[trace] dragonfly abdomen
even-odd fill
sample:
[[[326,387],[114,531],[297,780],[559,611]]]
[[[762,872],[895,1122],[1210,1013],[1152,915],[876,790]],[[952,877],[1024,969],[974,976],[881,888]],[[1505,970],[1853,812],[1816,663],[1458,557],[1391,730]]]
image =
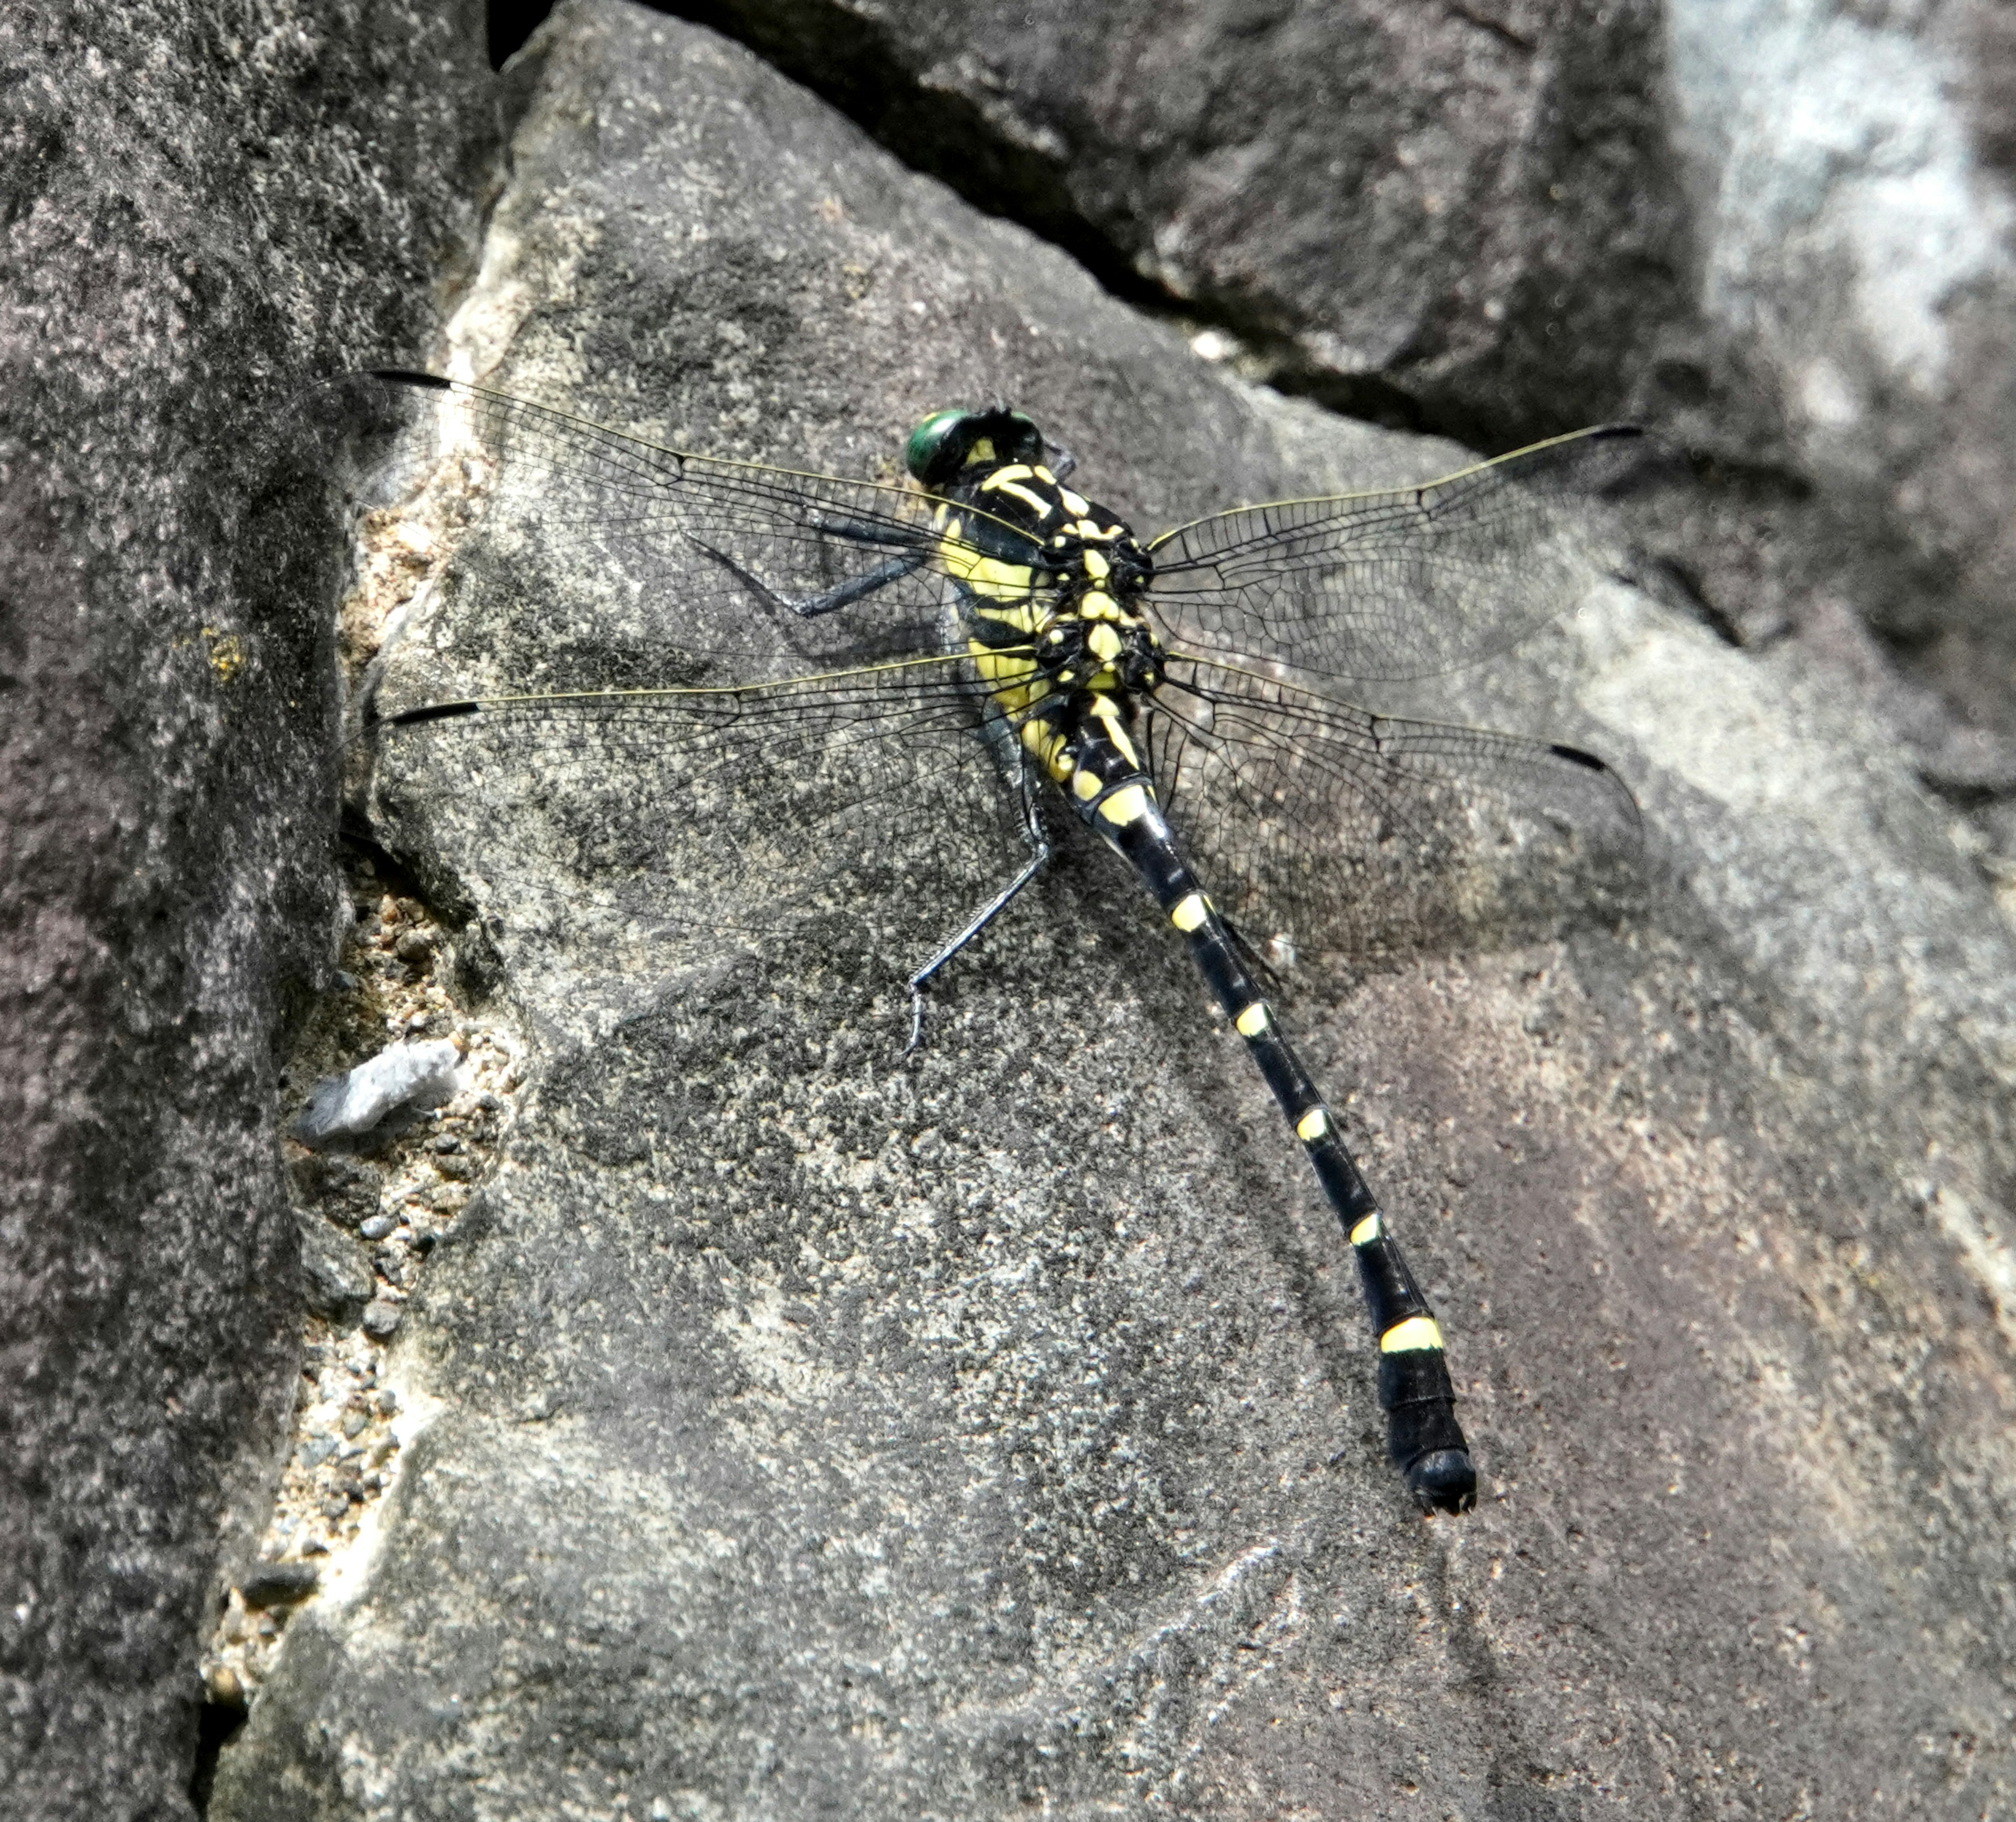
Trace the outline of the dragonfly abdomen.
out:
[[[1474,1504],[1475,1473],[1460,1424],[1439,1328],[1321,1095],[1249,973],[1227,928],[1182,855],[1124,729],[1092,716],[1077,736],[1063,740],[1057,759],[1079,814],[1130,864],[1175,928],[1183,935],[1206,983],[1240,1035],[1305,1152],[1351,1244],[1380,1352],[1379,1401],[1387,1415],[1388,1453],[1424,1511],[1461,1512]]]

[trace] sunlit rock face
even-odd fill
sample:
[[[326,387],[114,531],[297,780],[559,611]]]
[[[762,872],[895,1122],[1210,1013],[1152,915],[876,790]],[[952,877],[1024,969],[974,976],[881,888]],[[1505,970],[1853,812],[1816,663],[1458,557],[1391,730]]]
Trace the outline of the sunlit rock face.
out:
[[[1636,792],[1647,830],[1643,891],[1629,908],[1544,931],[1478,929],[1384,959],[1309,953],[1291,942],[1280,996],[1449,1338],[1463,1415],[1483,1475],[1478,1511],[1424,1522],[1379,1457],[1373,1362],[1350,1266],[1230,1031],[1213,1021],[1186,963],[1112,866],[1069,847],[934,999],[925,1042],[908,1057],[904,975],[946,877],[963,876],[977,820],[894,839],[856,902],[819,904],[743,940],[821,799],[783,805],[731,859],[695,838],[676,756],[639,743],[618,767],[484,755],[446,736],[377,753],[372,836],[476,959],[459,991],[509,1027],[511,1118],[440,1242],[399,1287],[361,1437],[397,1425],[369,1520],[292,1611],[243,1730],[222,1748],[211,1813],[231,1817],[1579,1813],[1610,1796],[1658,1817],[1723,1801],[1730,1766],[1761,1813],[1992,1805],[2009,1748],[1996,1666],[2007,1660],[2007,1179],[2011,939],[1892,714],[1903,688],[1841,606],[1745,647],[1746,605],[1690,596],[1623,546],[1731,523],[1715,502],[1652,505],[1557,623],[1501,662],[1402,693],[1397,710],[1572,742],[1611,758]],[[1557,287],[1613,282],[1604,223],[1636,223],[1652,274],[1551,409],[1622,408],[1674,324],[1705,379],[1679,423],[1711,423],[1726,342],[1761,372],[1793,356],[1733,322],[1737,228],[1705,265],[1695,149],[1706,117],[1644,115],[1615,142],[1662,176],[1578,218],[1572,160],[1467,178],[1466,119],[1525,148],[1568,134],[1560,85],[1622,67],[1643,95],[1687,21],[1391,28],[1401,67],[1442,72],[1384,192],[1283,129],[1258,149],[1216,151],[1183,229],[1131,239],[1089,205],[1117,265],[1157,246],[1157,281],[1201,300],[1249,275],[1201,358],[1052,246],[905,167],[747,49],[657,15],[610,4],[563,10],[508,77],[508,175],[441,369],[661,442],[863,478],[894,479],[904,437],[946,404],[1010,401],[1069,445],[1085,484],[1144,532],[1238,501],[1395,484],[1446,472],[1461,452],[1290,401],[1240,379],[1263,317],[1305,371],[1377,373],[1388,398],[1474,400],[1459,426],[1525,423],[1546,391],[1517,207],[1561,230]],[[639,630],[690,612],[693,643],[722,665],[763,665],[775,637],[668,566],[550,560],[567,500],[513,528],[477,524],[392,628],[376,684],[388,708],[647,660]],[[1321,276],[1348,241],[1309,197],[1411,207],[1442,272],[1478,260],[1475,305],[1289,310],[1283,271]],[[1330,54],[1313,12],[1287,9],[1232,45],[1201,11],[1151,32],[1139,88],[1089,109],[1154,174],[1152,110],[1221,55],[1222,88]],[[934,55],[938,90],[999,97],[974,111],[1003,139],[1097,172],[1104,153],[1067,121],[1046,128],[1012,60],[1122,40],[1040,20]],[[1809,423],[1868,409],[1850,340],[1798,344]],[[1810,434],[1769,396],[1729,434],[1773,439],[1784,474]],[[1473,353],[1407,367],[1423,319]],[[1382,228],[1396,287],[1421,250]],[[723,906],[717,942],[695,928],[693,895]]]

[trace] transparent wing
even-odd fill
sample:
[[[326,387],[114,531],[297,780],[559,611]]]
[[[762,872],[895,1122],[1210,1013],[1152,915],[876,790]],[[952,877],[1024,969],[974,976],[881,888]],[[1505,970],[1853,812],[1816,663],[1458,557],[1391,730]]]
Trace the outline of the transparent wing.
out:
[[[703,456],[653,444],[567,412],[484,388],[390,369],[352,376],[340,383],[353,417],[392,446],[388,467],[414,479],[446,470],[463,501],[463,517],[512,529],[535,542],[552,566],[643,574],[695,604],[691,618],[703,625],[729,602],[774,614],[788,604],[812,605],[852,622],[848,648],[858,654],[872,628],[884,630],[887,650],[917,649],[944,596],[941,540],[930,526],[930,502],[913,489]],[[837,648],[817,618],[798,622],[790,643],[815,663]],[[969,512],[967,516],[1035,558],[1041,553],[1013,528]]]
[[[564,880],[565,913],[648,935],[665,957],[733,952],[783,924],[816,924],[821,954],[876,954],[887,964],[920,961],[1025,860],[1019,769],[1012,747],[988,735],[985,696],[947,660],[887,664],[773,686],[567,693],[431,704],[389,716],[379,724],[378,808],[395,852],[459,853],[493,880],[523,861],[523,878]]]
[[[1573,605],[1589,585],[1593,542],[1586,511],[1563,510],[1615,492],[1643,477],[1658,447],[1632,426],[1590,429],[1483,463],[1417,488],[1258,505],[1203,518],[1165,533],[1149,546],[1157,567],[1151,599],[1173,644],[1213,656],[1283,666],[1324,679],[1395,681],[1443,674],[1507,650]]]
[[[1620,907],[1638,880],[1643,827],[1632,795],[1608,766],[1579,750],[1490,731],[1384,716],[1267,676],[1215,664],[1177,661],[1155,699],[1148,730],[1153,767],[1176,830],[1220,909],[1256,942],[1283,936],[1295,949],[1378,954],[1517,939]]]

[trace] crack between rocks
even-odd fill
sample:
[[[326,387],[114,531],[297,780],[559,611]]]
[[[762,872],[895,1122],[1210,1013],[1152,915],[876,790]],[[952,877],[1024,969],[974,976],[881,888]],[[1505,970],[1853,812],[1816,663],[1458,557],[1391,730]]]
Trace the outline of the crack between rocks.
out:
[[[1470,415],[1433,409],[1404,388],[1377,374],[1343,374],[1316,364],[1291,335],[1264,322],[1260,310],[1212,294],[1183,297],[1148,273],[1071,199],[1062,164],[1037,147],[1017,143],[968,95],[933,87],[907,67],[877,23],[830,0],[795,0],[761,6],[741,0],[643,0],[653,10],[701,26],[734,41],[844,115],[906,167],[944,183],[980,212],[1012,223],[1065,253],[1114,298],[1179,330],[1204,361],[1343,417],[1391,429],[1443,437],[1481,451],[1503,441]],[[542,6],[514,7],[499,0],[491,16],[514,18],[511,32],[491,28],[493,52],[545,17]]]
[[[386,1047],[417,1037],[452,1039],[462,1057],[455,1089],[441,1105],[398,1109],[364,1135],[314,1146],[288,1140],[289,1199],[303,1228],[307,1305],[293,1412],[272,1509],[254,1557],[228,1588],[200,1663],[203,1692],[189,1791],[197,1814],[206,1814],[225,1748],[248,1717],[297,1612],[344,1606],[362,1589],[411,1444],[441,1408],[426,1392],[419,1363],[391,1345],[437,1246],[453,1239],[494,1169],[524,1097],[528,1037],[498,985],[484,931],[456,920],[373,841],[368,819],[369,754],[360,742],[347,754],[343,871],[349,917],[340,938],[334,986],[309,1013],[282,1073],[290,1120],[315,1078],[347,1070]],[[452,551],[471,478],[461,462],[445,457],[415,476],[401,497],[360,515],[351,582],[338,605],[338,647],[351,727],[384,654],[430,604],[434,582]]]

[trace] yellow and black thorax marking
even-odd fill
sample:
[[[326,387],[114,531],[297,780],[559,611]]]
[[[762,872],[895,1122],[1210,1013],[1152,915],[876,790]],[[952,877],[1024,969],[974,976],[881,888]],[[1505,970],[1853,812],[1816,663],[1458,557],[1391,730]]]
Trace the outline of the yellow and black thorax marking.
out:
[[[956,476],[940,487],[934,518],[942,564],[956,584],[969,653],[995,703],[1046,776],[1088,809],[1129,786],[1146,787],[1145,768],[1129,733],[1140,699],[1161,680],[1164,653],[1142,607],[1153,563],[1118,515],[1069,489],[1040,461],[1001,460],[983,439]]]

